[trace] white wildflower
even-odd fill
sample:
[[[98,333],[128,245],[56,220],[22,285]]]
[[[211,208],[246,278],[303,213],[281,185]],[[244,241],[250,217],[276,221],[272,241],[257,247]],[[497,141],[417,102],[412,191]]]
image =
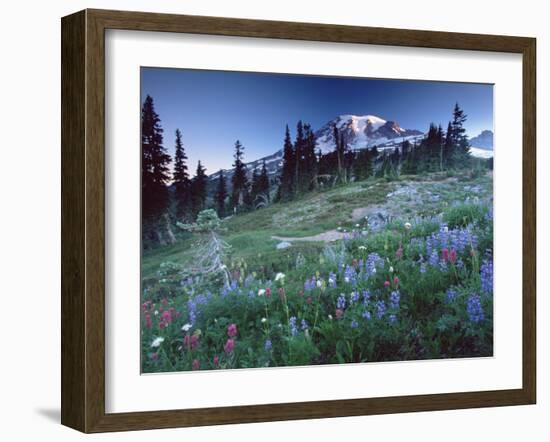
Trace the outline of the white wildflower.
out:
[[[277,273],[275,277],[275,281],[277,281],[284,280],[285,276],[285,274],[278,272],[280,273]]]
[[[261,320],[262,323],[266,323],[267,319],[264,317],[262,317]]]
[[[404,226],[406,230],[410,230],[412,228],[412,224],[408,222],[407,221],[404,225]]]
[[[164,338],[162,337],[156,337],[151,344],[151,347],[156,348],[154,347],[159,347],[164,340]]]
[[[393,266],[390,266],[389,271],[391,274],[392,272],[393,274],[394,270]]]
[[[321,280],[317,280],[317,283],[316,284],[318,288],[321,288],[323,284],[323,281]]]
[[[354,225],[358,228],[360,227],[360,224],[358,224]]]
[[[181,330],[185,332],[189,331],[192,327],[192,324],[188,323],[187,323],[182,326]]]
[[[265,295],[265,289],[260,289],[258,292],[258,296],[261,296]]]
[[[159,311],[157,310],[156,311],[155,309],[154,314],[156,317],[159,313]]]
[[[328,317],[329,320],[332,320],[333,318],[331,314],[329,314]]]
[[[366,246],[362,245],[357,248],[360,250],[366,250],[367,248]]]

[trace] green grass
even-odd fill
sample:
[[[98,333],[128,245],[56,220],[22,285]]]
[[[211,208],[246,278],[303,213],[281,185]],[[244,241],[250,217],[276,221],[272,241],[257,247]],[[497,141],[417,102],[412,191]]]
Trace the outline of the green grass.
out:
[[[396,180],[389,182],[383,179],[372,179],[339,186],[328,190],[310,193],[290,202],[273,204],[266,208],[230,217],[224,221],[225,232],[221,235],[232,247],[231,259],[244,259],[253,267],[284,267],[294,262],[298,253],[312,256],[322,251],[323,243],[303,242],[293,242],[292,247],[284,250],[276,250],[277,241],[272,236],[293,237],[297,238],[319,234],[339,227],[350,228],[358,221],[352,221],[351,214],[357,208],[381,207],[396,219],[411,219],[418,216],[429,217],[447,210],[452,203],[475,199],[488,201],[492,200],[492,177],[488,175],[473,177],[467,173],[436,173],[427,175],[403,176]],[[193,241],[191,235],[181,235],[177,244],[145,251],[142,258],[142,278],[153,278],[162,262],[172,262],[183,265],[192,257]],[[462,224],[465,214],[456,209],[448,214],[452,224]],[[399,193],[404,188],[408,191]]]

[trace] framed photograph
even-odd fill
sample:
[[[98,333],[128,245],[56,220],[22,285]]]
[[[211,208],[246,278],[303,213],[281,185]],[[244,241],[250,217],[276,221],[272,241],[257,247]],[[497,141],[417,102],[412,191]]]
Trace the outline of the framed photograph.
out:
[[[95,10],[87,10],[62,18],[62,423],[83,433],[529,404],[536,401],[535,291],[536,273],[535,38]]]

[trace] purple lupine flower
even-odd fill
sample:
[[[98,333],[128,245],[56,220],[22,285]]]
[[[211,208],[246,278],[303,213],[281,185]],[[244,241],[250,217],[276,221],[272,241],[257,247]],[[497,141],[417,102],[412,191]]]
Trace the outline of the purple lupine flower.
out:
[[[434,247],[433,245],[433,241],[434,241],[432,237],[427,237],[426,240],[426,250],[427,256],[431,256]]]
[[[336,288],[337,284],[337,280],[336,273],[335,275],[332,271],[329,275],[328,282],[330,288]]]
[[[306,331],[308,328],[308,324],[306,320],[304,319],[302,319],[301,324],[301,329],[302,331]]]
[[[356,271],[353,267],[348,265],[345,269],[344,274],[344,281],[351,284],[355,285],[356,283],[356,279],[357,275]]]
[[[467,305],[467,313],[471,322],[476,323],[483,321],[485,317],[480,298],[478,294],[473,294],[468,298]]]
[[[457,290],[452,287],[448,289],[446,293],[446,301],[450,303],[454,302],[457,296]]]
[[[358,291],[355,291],[350,294],[350,305],[358,302],[360,296]]]
[[[493,264],[492,260],[485,260],[482,265],[480,271],[481,287],[481,291],[485,293],[489,293],[489,294],[493,292]]]
[[[194,300],[193,298],[190,298],[187,303],[188,307],[188,317],[189,323],[193,325],[196,321],[197,317],[197,304]]]
[[[272,348],[272,341],[270,339],[266,339],[264,346],[264,348],[266,351],[270,351]]]
[[[352,327],[350,328],[357,328],[359,325],[357,321],[358,320],[353,319],[351,322],[350,326]]]
[[[306,280],[304,284],[304,291],[307,292],[312,290],[316,288],[316,280],[315,276],[310,279]]]
[[[339,295],[337,299],[337,309],[339,309],[343,310],[346,306],[346,299],[344,294],[343,293]]]
[[[384,315],[386,311],[386,305],[384,301],[382,300],[378,300],[380,301],[377,301],[375,306],[376,308],[376,314],[378,319],[381,319]]]
[[[384,260],[376,253],[370,253],[367,258],[365,265],[365,274],[367,278],[371,276],[384,267]]]
[[[464,228],[457,228],[449,230],[446,225],[442,224],[439,231],[426,238],[426,247],[427,255],[431,256],[434,250],[449,249],[455,249],[458,253],[462,253],[468,247],[476,248],[478,241],[477,236],[473,234],[471,226]]]
[[[213,295],[209,292],[205,295],[201,294],[194,297],[194,299],[197,305],[204,305],[208,303],[208,299]]]
[[[371,318],[371,313],[367,310],[365,310],[362,315],[363,318],[367,320],[370,320]]]
[[[298,332],[296,323],[297,319],[295,316],[291,316],[293,317],[290,317],[289,322],[291,333],[292,336],[296,336]]]
[[[433,250],[429,258],[428,262],[431,267],[435,267],[434,268],[439,266],[439,258],[438,254],[436,250]]]
[[[363,289],[363,304],[366,305],[369,303],[370,297],[371,296],[369,290],[365,289],[364,291]]]
[[[400,295],[399,291],[392,291],[390,295],[389,304],[391,309],[398,309],[400,304]]]
[[[390,314],[388,318],[390,323],[395,323],[397,320],[397,316],[394,314]]]

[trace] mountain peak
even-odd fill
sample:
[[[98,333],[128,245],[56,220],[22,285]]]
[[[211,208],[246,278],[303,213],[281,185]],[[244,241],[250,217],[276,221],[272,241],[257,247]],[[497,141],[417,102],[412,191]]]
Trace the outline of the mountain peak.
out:
[[[421,136],[422,132],[415,130],[402,129],[396,121],[389,121],[375,115],[361,115],[345,114],[339,116],[328,122],[315,133],[317,141],[317,147],[323,153],[327,153],[334,150],[336,144],[334,138],[334,127],[336,127],[342,135],[349,148],[354,149],[360,149],[376,145],[395,144],[394,139]]]
[[[471,146],[486,150],[493,150],[493,139],[494,133],[490,130],[483,130],[480,134],[470,139]]]

